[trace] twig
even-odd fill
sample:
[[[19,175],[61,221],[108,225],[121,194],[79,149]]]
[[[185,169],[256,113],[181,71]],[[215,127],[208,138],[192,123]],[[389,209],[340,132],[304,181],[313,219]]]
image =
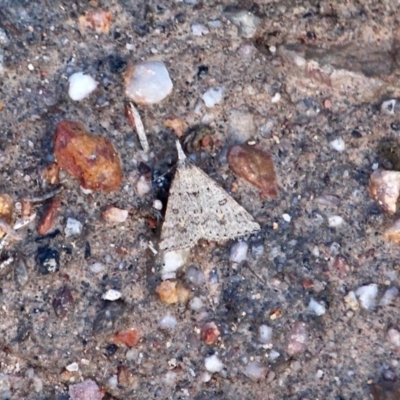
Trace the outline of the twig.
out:
[[[130,101],[126,107],[126,113],[128,120],[132,126],[132,127],[136,129],[137,134],[139,138],[140,143],[142,147],[143,151],[147,153],[149,150],[149,145],[144,127],[140,115],[138,111],[133,104]]]

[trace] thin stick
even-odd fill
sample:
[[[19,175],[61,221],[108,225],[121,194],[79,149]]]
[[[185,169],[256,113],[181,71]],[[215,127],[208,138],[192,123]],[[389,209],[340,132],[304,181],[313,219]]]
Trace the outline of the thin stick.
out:
[[[149,145],[143,123],[139,113],[135,106],[130,102],[126,110],[128,119],[135,128],[141,144],[143,151],[147,153],[149,150]]]
[[[28,198],[24,198],[23,200],[28,202],[37,203],[43,202],[55,196],[63,190],[63,187],[60,187],[48,193],[38,196]]]

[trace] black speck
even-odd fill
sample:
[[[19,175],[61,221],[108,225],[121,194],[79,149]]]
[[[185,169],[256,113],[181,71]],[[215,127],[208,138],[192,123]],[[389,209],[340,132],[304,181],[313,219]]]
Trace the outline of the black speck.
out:
[[[352,137],[358,139],[362,137],[362,135],[359,131],[355,130],[354,129],[351,133]]]

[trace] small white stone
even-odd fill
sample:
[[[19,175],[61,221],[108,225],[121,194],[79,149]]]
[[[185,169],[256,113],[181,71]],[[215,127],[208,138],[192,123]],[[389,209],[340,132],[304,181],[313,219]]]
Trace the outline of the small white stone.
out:
[[[337,227],[341,226],[344,222],[344,219],[340,216],[334,215],[336,216],[332,216],[328,217],[328,223],[329,227]]]
[[[152,205],[154,209],[158,210],[162,210],[163,206],[162,202],[160,200],[156,199],[153,201],[153,205]]]
[[[221,103],[225,89],[224,87],[210,87],[202,96],[202,98],[206,106],[206,107],[211,108],[215,106],[217,104]]]
[[[281,100],[281,96],[280,93],[274,93],[276,94],[272,97],[271,102],[273,103],[277,103]]]
[[[390,287],[392,288],[387,289],[383,296],[382,297],[379,303],[380,306],[387,306],[391,305],[396,297],[398,296],[399,292],[398,288],[394,287]]]
[[[205,367],[208,372],[215,373],[222,371],[223,367],[224,369],[224,365],[222,362],[218,357],[218,356],[214,354],[214,355],[205,358]]]
[[[282,217],[286,222],[290,222],[291,220],[291,216],[289,214],[285,213],[282,215]]]
[[[268,357],[270,361],[273,361],[280,357],[280,353],[275,350],[271,350],[271,352],[270,352]]]
[[[105,293],[103,294],[102,299],[110,301],[114,301],[120,299],[122,295],[120,291],[112,289],[110,289]]]
[[[315,314],[315,315],[320,316],[326,313],[326,306],[321,303],[317,302],[315,299],[311,298],[308,307],[308,311]]]
[[[117,387],[118,383],[118,379],[117,375],[112,375],[107,381],[108,388],[109,386],[111,389],[115,389]]]
[[[272,328],[266,325],[260,325],[259,330],[259,339],[260,343],[267,344],[271,342],[272,338],[272,332],[273,332]]]
[[[140,197],[144,196],[151,191],[152,187],[151,181],[148,179],[147,179],[145,175],[142,175],[138,180],[135,186],[136,192]]]
[[[30,63],[28,64],[28,68],[31,72],[32,71],[34,70],[34,66]]]
[[[241,37],[247,38],[251,38],[256,34],[257,28],[261,21],[261,19],[250,12],[246,10],[240,10],[236,11],[225,11],[224,16],[229,20],[238,28],[238,32]]]
[[[204,372],[201,376],[201,381],[205,383],[209,382],[211,380],[212,376],[213,375],[208,372]]]
[[[390,328],[388,331],[388,338],[391,343],[395,346],[399,348],[400,346],[400,333],[397,329],[393,328]]]
[[[119,207],[112,206],[108,206],[105,211],[101,214],[105,220],[110,223],[122,223],[126,221],[129,215],[129,214],[128,210],[117,208]]]
[[[73,218],[68,218],[67,221],[66,225],[64,229],[65,236],[68,237],[81,234],[82,226],[83,226],[81,222]]]
[[[256,361],[251,361],[244,369],[243,371],[244,375],[253,381],[257,381],[265,377],[267,371],[266,369],[260,362]]]
[[[162,268],[162,274],[168,273],[170,272],[174,272],[183,266],[187,261],[189,252],[187,251],[189,250],[178,250],[174,251],[164,252],[163,262],[164,261]]]
[[[362,286],[357,289],[356,294],[357,295],[359,299],[361,304],[365,309],[372,310],[375,308],[376,298],[378,291],[378,285],[373,283],[368,285]]]
[[[75,372],[79,371],[79,364],[76,362],[74,362],[70,364],[65,367],[67,371],[71,372]]]
[[[125,92],[127,97],[131,98],[135,102],[141,104],[154,104],[162,101],[171,93],[173,86],[168,71],[163,62],[159,61],[151,61],[137,64],[126,73],[125,77],[126,87]]]
[[[238,264],[246,260],[247,256],[248,248],[248,243],[246,242],[238,242],[234,244],[233,245],[230,250],[230,254],[229,261],[233,263],[237,263]]]
[[[206,26],[202,24],[196,23],[191,26],[191,28],[193,35],[197,36],[201,36],[209,34],[210,31],[209,30]]]
[[[178,322],[176,317],[170,314],[166,314],[158,323],[158,325],[161,329],[170,330],[174,330],[176,327]]]
[[[84,99],[90,95],[97,87],[98,83],[89,75],[85,74],[82,72],[78,72],[73,74],[69,77],[69,89],[68,93],[71,99],[75,101],[80,101]]]
[[[209,28],[217,29],[222,27],[222,22],[219,20],[210,20],[212,21],[208,21],[207,24],[211,27]]]
[[[91,271],[92,272],[96,274],[104,271],[106,267],[104,266],[106,265],[100,262],[94,262],[89,268]]]
[[[315,375],[315,378],[318,380],[322,379],[324,375],[324,372],[323,371],[319,369],[319,371],[318,369]]]
[[[204,306],[204,304],[202,300],[198,297],[194,297],[190,302],[189,304],[190,308],[194,311],[198,311],[202,309]]]
[[[339,152],[343,152],[345,149],[345,144],[344,140],[340,137],[331,141],[329,144],[331,148]]]
[[[275,53],[277,49],[276,46],[273,45],[269,47],[269,51],[273,54]]]

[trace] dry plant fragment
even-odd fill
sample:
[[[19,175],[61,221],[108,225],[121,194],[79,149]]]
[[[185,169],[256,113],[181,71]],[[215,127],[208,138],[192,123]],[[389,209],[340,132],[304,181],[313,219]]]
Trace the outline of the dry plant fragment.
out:
[[[371,175],[369,185],[369,192],[374,201],[381,207],[383,211],[389,214],[395,214],[397,209],[396,205],[400,192],[400,172],[396,171],[378,170]]]
[[[144,127],[142,120],[138,111],[131,101],[126,107],[126,113],[128,120],[133,128],[137,130],[136,131],[138,135],[140,143],[142,147],[143,151],[148,152],[149,150],[149,145]]]

